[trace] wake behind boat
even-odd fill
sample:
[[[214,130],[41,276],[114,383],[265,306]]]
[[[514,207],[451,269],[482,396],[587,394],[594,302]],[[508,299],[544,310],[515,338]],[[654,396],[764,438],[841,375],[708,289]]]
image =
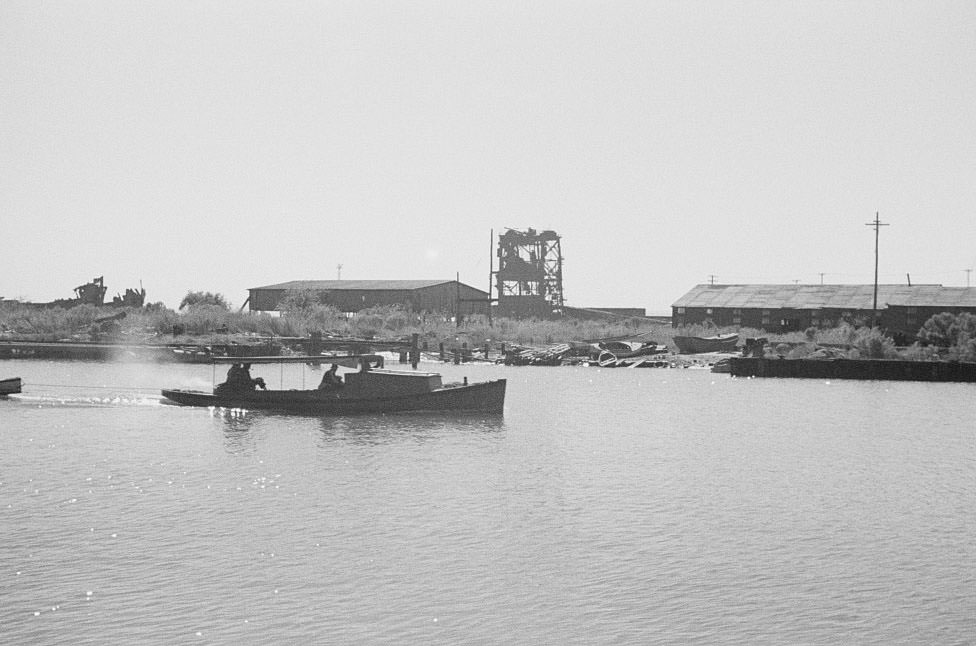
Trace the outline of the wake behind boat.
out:
[[[443,384],[439,374],[390,370],[372,367],[382,365],[382,357],[373,354],[337,357],[319,356],[287,357],[254,357],[246,359],[248,363],[329,363],[358,367],[358,371],[345,373],[341,384],[325,384],[314,390],[284,390],[258,389],[264,380],[256,379],[237,382],[233,371],[242,365],[240,358],[215,358],[213,363],[235,363],[227,383],[216,386],[212,393],[197,390],[163,389],[162,396],[178,405],[218,407],[276,411],[310,415],[334,415],[428,411],[441,411],[496,414],[503,414],[506,383],[504,379],[475,383]]]

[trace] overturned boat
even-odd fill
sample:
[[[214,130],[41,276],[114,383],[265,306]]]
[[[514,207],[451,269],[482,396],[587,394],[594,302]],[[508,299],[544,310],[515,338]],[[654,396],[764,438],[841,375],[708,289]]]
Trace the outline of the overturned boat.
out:
[[[673,340],[680,354],[699,354],[713,352],[735,352],[738,343],[739,335],[734,333],[706,337],[686,336],[674,336]]]
[[[595,344],[595,353],[610,352],[619,359],[660,354],[664,354],[668,352],[667,346],[658,344],[653,341],[642,342],[640,341],[614,340],[601,342]]]
[[[382,369],[383,357],[376,355],[360,355],[336,357],[314,355],[297,357],[253,357],[245,359],[249,364],[274,363],[334,363],[348,367],[355,366],[359,370],[344,373],[342,385],[308,390],[287,390],[257,389],[253,386],[228,388],[225,384],[218,385],[210,393],[198,390],[162,389],[162,396],[177,405],[234,408],[312,415],[338,415],[437,411],[444,412],[503,414],[506,383],[504,379],[468,384],[466,377],[463,383],[442,383],[440,374]],[[241,363],[241,358],[214,358],[214,364]]]

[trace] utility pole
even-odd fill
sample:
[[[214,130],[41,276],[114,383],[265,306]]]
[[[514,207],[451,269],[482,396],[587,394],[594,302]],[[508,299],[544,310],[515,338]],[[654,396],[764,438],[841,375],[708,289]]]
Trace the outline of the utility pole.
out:
[[[493,328],[492,313],[492,290],[494,278],[494,240],[493,227],[490,231],[490,246],[489,259],[490,263],[489,280],[488,299],[486,305],[489,328]],[[486,360],[487,358],[487,349],[486,351]]]
[[[712,274],[710,274],[709,277],[710,284],[713,285],[715,284],[715,280],[716,276]]]
[[[825,273],[824,272],[820,272],[819,274],[820,278],[820,285],[822,286],[824,283],[824,277]]]
[[[877,327],[877,302],[878,280],[878,251],[879,231],[881,226],[888,226],[888,224],[880,221],[878,212],[876,212],[876,219],[872,222],[866,223],[866,226],[872,226],[875,230],[875,255],[874,278],[873,304],[872,311],[872,328]]]
[[[970,287],[970,276],[973,269],[965,269],[966,275],[966,284],[967,288]]]
[[[337,264],[337,280],[341,280],[341,270],[343,265],[340,263],[341,264]]]

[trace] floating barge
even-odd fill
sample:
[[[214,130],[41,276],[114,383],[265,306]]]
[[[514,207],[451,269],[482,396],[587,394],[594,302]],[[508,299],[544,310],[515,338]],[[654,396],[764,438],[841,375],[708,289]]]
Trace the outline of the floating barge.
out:
[[[777,359],[746,357],[730,357],[730,376],[744,377],[885,380],[897,380],[943,382],[976,382],[976,363],[923,361],[844,359],[819,360],[815,359]]]

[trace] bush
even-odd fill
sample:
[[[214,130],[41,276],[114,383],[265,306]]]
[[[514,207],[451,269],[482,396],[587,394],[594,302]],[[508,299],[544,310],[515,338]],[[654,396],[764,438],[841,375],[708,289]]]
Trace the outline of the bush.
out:
[[[198,291],[189,291],[183,299],[178,309],[182,310],[199,306],[211,306],[220,308],[227,311],[229,307],[222,294]]]
[[[938,349],[934,346],[923,346],[917,342],[911,346],[902,350],[900,354],[902,359],[912,361],[936,361],[942,358]]]
[[[976,339],[976,316],[966,312],[955,315],[948,312],[944,312],[933,316],[924,323],[918,334],[919,341],[924,344],[934,345],[943,348],[950,348],[956,346],[964,349],[971,339]]]
[[[183,326],[187,334],[208,334],[225,330],[228,334],[232,331],[227,322],[227,312],[226,308],[216,305],[198,303],[188,308],[179,318],[179,324]]]
[[[893,340],[885,335],[877,328],[861,328],[855,333],[852,345],[857,358],[882,359],[898,359],[899,355]]]
[[[319,293],[314,290],[306,289],[301,290],[288,290],[279,303],[278,309],[284,316],[295,316],[307,319],[316,308],[322,305]]]

